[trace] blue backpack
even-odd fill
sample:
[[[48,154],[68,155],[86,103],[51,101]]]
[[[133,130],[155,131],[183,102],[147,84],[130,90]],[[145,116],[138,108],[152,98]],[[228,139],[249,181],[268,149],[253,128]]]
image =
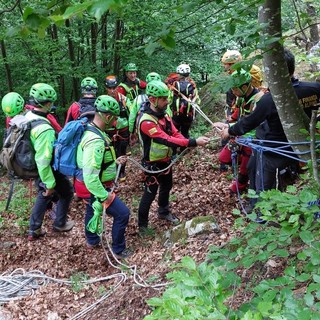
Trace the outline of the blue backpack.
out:
[[[60,132],[57,139],[54,144],[53,165],[53,169],[67,176],[77,176],[81,173],[81,169],[78,168],[76,159],[77,153],[77,148],[85,131],[89,130],[97,134],[104,140],[106,145],[109,145],[99,130],[92,126],[88,126],[88,118],[83,118],[81,119],[68,122],[64,128]]]

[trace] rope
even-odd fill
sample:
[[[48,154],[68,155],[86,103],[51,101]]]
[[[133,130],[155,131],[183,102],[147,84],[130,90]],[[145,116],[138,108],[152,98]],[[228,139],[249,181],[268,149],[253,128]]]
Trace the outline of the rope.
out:
[[[147,173],[151,173],[155,174],[157,173],[161,173],[168,170],[170,168],[186,153],[189,148],[185,148],[180,154],[173,158],[173,159],[169,165],[163,169],[159,170],[150,170],[145,168],[141,163],[129,156],[126,158],[138,167],[143,171]]]
[[[102,215],[103,227],[103,231],[100,237],[102,246],[104,250],[107,259],[110,266],[120,271],[117,275],[122,277],[117,284],[111,291],[107,293],[94,303],[82,310],[71,318],[69,320],[75,320],[80,319],[91,311],[99,304],[106,300],[121,284],[128,280],[127,273],[132,276],[133,280],[138,286],[146,288],[148,287],[157,290],[161,287],[166,286],[170,283],[169,282],[152,285],[147,284],[145,280],[139,275],[137,269],[137,265],[128,265],[122,262],[117,258],[113,252],[107,237],[105,225],[107,215],[105,206]],[[111,262],[113,258],[116,263]]]
[[[248,138],[236,138],[236,142],[241,145],[247,146],[260,152],[272,152],[292,159],[298,161],[302,162],[307,163],[307,160],[304,160],[294,156],[292,155],[301,155],[310,153],[310,151],[299,152],[295,151],[288,150],[284,150],[284,148],[288,148],[286,147],[296,145],[310,144],[311,143],[307,141],[301,142],[296,142],[292,143],[288,142],[273,141],[267,140],[263,140]],[[278,144],[281,146],[277,147],[271,147],[263,145],[263,143],[269,143]],[[316,142],[319,143],[319,148],[320,146],[320,140]]]

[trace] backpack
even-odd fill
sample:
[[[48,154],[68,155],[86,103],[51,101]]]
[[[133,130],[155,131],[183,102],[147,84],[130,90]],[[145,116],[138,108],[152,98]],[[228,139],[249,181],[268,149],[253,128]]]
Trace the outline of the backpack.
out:
[[[174,115],[182,114],[186,116],[192,116],[193,118],[193,108],[190,103],[185,99],[181,96],[183,95],[191,100],[194,98],[195,92],[195,88],[192,82],[191,82],[187,80],[183,81],[176,81],[173,85],[172,87],[174,87],[173,92],[174,96],[173,97],[172,109]]]
[[[84,132],[87,130],[91,131],[99,135],[105,142],[106,146],[108,146],[107,142],[99,130],[94,127],[88,125],[88,118],[84,118],[72,121],[67,123],[66,125],[58,135],[58,137],[54,144],[53,165],[53,169],[67,176],[79,176],[82,169],[78,168],[76,159],[77,153],[77,148],[82,138]]]
[[[6,133],[6,137],[3,144],[3,147],[0,153],[0,161],[5,168],[13,175],[23,179],[30,179],[38,177],[38,172],[35,160],[35,151],[31,143],[30,136],[30,130],[41,124],[50,123],[43,119],[28,120],[24,115],[18,115],[10,120],[10,125]]]

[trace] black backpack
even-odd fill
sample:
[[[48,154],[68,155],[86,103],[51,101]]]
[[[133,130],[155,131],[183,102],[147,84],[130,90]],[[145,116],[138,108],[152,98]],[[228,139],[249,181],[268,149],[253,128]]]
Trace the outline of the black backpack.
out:
[[[173,97],[173,101],[171,105],[172,110],[174,116],[178,115],[193,116],[193,108],[192,106],[183,96],[191,100],[194,98],[195,93],[195,89],[193,84],[189,81],[185,80],[186,81],[178,81],[174,82],[173,86],[174,88],[173,93],[174,93]]]
[[[35,152],[30,140],[30,131],[37,126],[45,123],[50,124],[47,120],[41,119],[29,120],[23,115],[18,115],[10,120],[10,125],[6,133],[6,137],[4,141],[3,147],[0,153],[0,161],[10,174],[17,177],[25,179],[29,179],[38,177],[38,172],[35,160]]]

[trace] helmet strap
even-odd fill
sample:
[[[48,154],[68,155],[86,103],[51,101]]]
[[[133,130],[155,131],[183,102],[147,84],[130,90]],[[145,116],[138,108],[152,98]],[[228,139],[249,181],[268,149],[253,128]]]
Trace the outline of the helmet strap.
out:
[[[247,93],[250,87],[250,85],[247,85],[247,87],[245,91],[240,88],[244,85],[242,85],[242,86],[238,88],[242,95],[245,96],[246,96]]]
[[[112,115],[109,113],[103,113],[99,111],[98,113],[101,119],[106,126],[109,126],[111,123],[113,119],[112,118],[108,120],[106,120],[105,115]]]
[[[47,113],[50,113],[51,107],[53,106],[49,105],[51,106],[46,106],[42,104],[35,99],[34,100],[37,104],[39,106],[47,111]]]

